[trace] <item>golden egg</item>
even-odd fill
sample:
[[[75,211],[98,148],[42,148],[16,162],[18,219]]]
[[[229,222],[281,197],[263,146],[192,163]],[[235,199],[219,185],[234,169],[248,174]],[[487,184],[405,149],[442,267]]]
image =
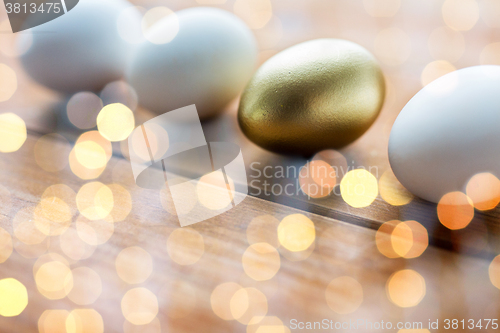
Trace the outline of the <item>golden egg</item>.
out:
[[[385,84],[382,72],[376,60],[366,49],[352,42],[336,39],[318,39],[299,44],[289,48],[272,57],[259,68],[247,86],[242,96],[238,113],[238,118],[241,129],[250,140],[261,147],[274,152],[288,154],[311,155],[318,151],[345,146],[360,137],[374,122],[382,107],[385,94]]]

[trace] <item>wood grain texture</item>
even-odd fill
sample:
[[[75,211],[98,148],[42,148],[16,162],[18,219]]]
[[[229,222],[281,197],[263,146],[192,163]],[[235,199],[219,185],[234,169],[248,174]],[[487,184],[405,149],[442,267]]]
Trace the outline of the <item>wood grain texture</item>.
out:
[[[160,306],[159,319],[164,332],[245,332],[247,327],[235,321],[224,321],[213,314],[209,301],[212,290],[220,283],[234,281],[245,287],[256,287],[266,295],[269,303],[269,315],[278,316],[287,326],[292,318],[301,321],[362,319],[392,321],[420,320],[426,322],[428,318],[469,317],[478,319],[486,314],[478,309],[488,309],[489,316],[496,316],[499,291],[490,284],[487,271],[488,261],[455,254],[431,247],[419,258],[410,260],[385,258],[375,247],[375,230],[346,223],[257,198],[247,197],[243,203],[222,215],[192,226],[204,238],[205,252],[198,262],[189,266],[182,266],[172,261],[166,250],[166,240],[172,231],[179,228],[177,219],[162,208],[158,191],[140,189],[134,184],[129,164],[124,160],[112,158],[108,168],[100,179],[104,184],[117,183],[125,187],[132,195],[133,209],[126,220],[115,223],[113,236],[104,244],[99,246],[90,258],[76,262],[70,260],[71,268],[86,266],[96,271],[102,279],[103,291],[98,300],[90,306],[98,311],[104,319],[105,332],[121,332],[124,320],[120,307],[121,298],[128,289],[137,286],[144,286],[157,294]],[[279,219],[293,213],[302,213],[310,217],[315,225],[317,237],[312,254],[305,260],[293,261],[282,255],[280,271],[270,281],[256,282],[244,274],[241,258],[248,246],[246,228],[252,219],[267,213]],[[19,152],[0,156],[1,184],[11,192],[12,208],[2,211],[0,226],[12,234],[12,219],[21,208],[36,205],[46,187],[59,183],[65,183],[77,192],[84,183],[66,169],[56,175],[43,171],[32,159],[35,137],[31,136]],[[33,274],[34,259],[27,259],[14,251],[9,260],[0,265],[0,277],[15,277],[28,288],[29,305],[20,316],[11,318],[0,317],[1,332],[36,332],[38,318],[45,309],[68,309],[81,308],[67,299],[50,301],[37,292]],[[385,294],[385,285],[390,274],[402,269],[414,269],[424,277],[427,285],[427,295],[417,307],[405,310],[392,304]],[[120,250],[130,246],[141,246],[153,256],[154,272],[143,284],[131,286],[121,281],[116,272],[114,261]],[[329,308],[325,300],[325,291],[331,280],[340,276],[351,276],[363,285],[364,297],[362,305],[354,314],[338,315]],[[174,319],[169,317],[170,312],[185,305],[187,299],[173,299],[161,293],[162,287],[171,280],[183,280],[193,287],[196,293],[195,305],[186,318]],[[51,236],[48,252],[63,254],[59,246],[59,237]]]
[[[125,221],[115,223],[113,236],[88,259],[70,262],[71,268],[86,266],[95,270],[102,279],[103,291],[98,300],[86,308],[95,308],[103,318],[106,332],[122,332],[125,319],[120,308],[121,297],[132,287],[144,286],[156,294],[160,305],[159,319],[163,332],[247,332],[247,327],[235,321],[224,321],[215,315],[210,304],[210,296],[214,288],[222,282],[234,281],[245,287],[256,287],[266,295],[269,305],[268,315],[277,316],[288,326],[292,318],[301,321],[362,319],[376,321],[424,321],[439,319],[499,318],[499,292],[488,279],[488,263],[498,251],[499,210],[476,214],[470,226],[461,231],[448,231],[436,218],[436,205],[417,199],[402,207],[391,206],[379,197],[368,208],[358,209],[350,207],[339,196],[310,200],[299,192],[294,196],[252,195],[230,212],[191,227],[203,236],[206,251],[195,265],[181,266],[173,261],[166,250],[166,242],[170,234],[179,227],[177,219],[162,208],[159,192],[138,188],[134,183],[128,162],[124,159],[119,144],[114,144],[115,155],[99,180],[105,184],[118,183],[125,187],[132,196],[133,209]],[[268,26],[254,31],[259,45],[259,64],[280,50],[300,42],[316,38],[343,38],[359,43],[380,59],[388,86],[385,106],[375,124],[358,140],[340,151],[354,166],[376,167],[378,179],[388,168],[387,145],[391,127],[402,107],[422,87],[421,73],[429,62],[448,59],[456,68],[478,65],[483,48],[500,37],[500,29],[488,27],[481,17],[473,30],[459,33],[464,42],[464,50],[456,60],[437,57],[429,46],[431,33],[445,25],[441,11],[443,0],[402,1],[399,10],[392,17],[371,17],[364,6],[371,1],[276,0],[272,3],[274,19]],[[33,153],[36,140],[43,134],[59,132],[73,142],[80,133],[69,126],[62,116],[67,98],[34,83],[23,70],[18,59],[0,52],[0,61],[15,69],[19,87],[12,98],[0,104],[0,113],[13,112],[25,119],[29,132],[28,140],[18,152],[0,155],[0,185],[9,191],[12,205],[0,200],[0,226],[13,235],[13,218],[19,210],[37,205],[44,190],[50,185],[65,184],[77,191],[84,183],[67,168],[58,173],[46,173],[35,162]],[[248,245],[246,230],[252,218],[268,214],[280,219],[295,213],[305,214],[315,223],[316,237],[312,253],[307,259],[296,261],[281,247],[281,266],[276,276],[266,282],[255,282],[244,273],[241,258]],[[0,317],[0,332],[38,332],[37,321],[44,310],[82,308],[66,298],[52,302],[38,293],[33,274],[35,259],[21,256],[35,247],[24,247],[14,235],[15,250],[7,261],[0,265],[0,279],[13,276],[28,288],[29,305],[21,315],[11,318]],[[255,173],[250,164],[258,162],[257,171],[266,166],[302,166],[308,160],[302,157],[284,157],[264,151],[247,140],[236,124],[237,99],[219,117],[202,124],[208,141],[233,141],[241,147],[250,179]],[[382,223],[393,219],[418,221],[427,227],[432,245],[417,259],[389,259],[381,255],[375,245],[375,231]],[[391,303],[386,294],[386,282],[393,272],[408,268],[418,271],[425,278],[427,294],[415,308],[403,309]],[[327,306],[324,292],[331,280],[340,276],[351,276],[361,283],[364,295],[361,307],[351,315],[338,315]],[[153,256],[153,274],[141,285],[128,285],[118,277],[114,261],[121,250],[130,246],[141,246]],[[403,62],[391,63],[390,44],[380,48],[380,33],[395,28],[403,32],[402,39],[391,51],[396,54],[409,42],[411,48]],[[162,293],[163,287],[173,280],[183,280],[195,290],[195,299],[184,298],[173,292]],[[166,5],[175,10],[198,5],[195,1],[174,1],[136,0],[135,4],[147,7]],[[47,242],[48,248],[45,252],[62,253],[58,236],[51,236]],[[137,125],[155,116],[140,108],[136,113]],[[171,318],[171,313],[187,307],[192,311],[184,318]],[[230,0],[216,6],[233,12],[234,1]],[[7,47],[6,36],[2,33],[0,51]],[[0,22],[6,19],[5,13],[0,11]],[[70,228],[75,228],[76,214]],[[486,9],[481,1],[482,16]]]

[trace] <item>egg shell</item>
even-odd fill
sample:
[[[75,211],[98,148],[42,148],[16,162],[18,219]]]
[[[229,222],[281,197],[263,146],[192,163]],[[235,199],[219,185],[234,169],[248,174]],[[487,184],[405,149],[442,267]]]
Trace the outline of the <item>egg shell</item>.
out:
[[[238,118],[241,129],[249,139],[261,147],[274,152],[286,154],[311,155],[321,150],[342,147],[359,138],[374,122],[382,107],[385,93],[385,85],[383,75],[375,58],[365,49],[359,45],[346,40],[332,39],[318,39],[299,44],[282,51],[265,62],[257,71],[245,89],[240,102]]]
[[[122,78],[135,46],[122,39],[119,34],[117,24],[118,17],[123,9],[133,6],[125,0],[80,0],[77,6],[59,18],[31,29],[33,42],[29,50],[21,58],[21,63],[28,74],[36,81],[52,89],[69,93],[81,91],[97,91],[101,89],[108,83]],[[20,47],[25,42],[26,34],[20,34],[18,42]],[[138,10],[135,16],[130,14],[130,18],[140,21],[141,17]]]
[[[463,69],[447,74],[430,83],[415,95],[406,105],[397,118],[391,131],[389,143],[389,157],[391,166],[398,180],[412,193],[426,200],[437,203],[445,193],[456,191],[465,191],[468,180],[477,173],[488,171],[500,177],[500,66],[477,66]]]
[[[147,41],[141,44],[128,71],[128,81],[136,90],[141,105],[157,113],[162,113],[188,105],[195,104],[202,119],[216,115],[233,99],[239,94],[250,78],[255,68],[257,52],[256,43],[250,29],[236,16],[223,10],[212,8],[199,7],[182,10],[159,21],[148,32],[153,39],[161,39],[161,34],[172,25],[172,20],[178,20],[179,31],[172,41],[164,44],[157,44]]]

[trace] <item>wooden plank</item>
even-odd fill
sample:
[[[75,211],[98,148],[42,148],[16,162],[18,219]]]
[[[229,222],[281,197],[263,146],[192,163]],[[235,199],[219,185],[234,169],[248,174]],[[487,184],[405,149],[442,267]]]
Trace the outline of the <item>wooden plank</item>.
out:
[[[214,315],[210,303],[210,295],[215,287],[223,282],[234,281],[245,287],[256,287],[265,294],[269,305],[269,315],[277,316],[288,326],[293,318],[300,321],[365,319],[375,321],[427,320],[438,316],[442,320],[450,316],[469,316],[477,319],[485,314],[477,309],[484,309],[488,302],[492,303],[491,311],[496,315],[495,298],[500,293],[490,284],[487,271],[489,261],[460,256],[431,246],[420,258],[410,260],[385,258],[377,250],[374,239],[375,231],[249,196],[243,203],[222,215],[192,226],[203,237],[205,248],[202,258],[194,265],[182,266],[173,261],[166,250],[166,242],[169,235],[179,227],[177,219],[162,208],[158,191],[140,189],[135,185],[127,162],[113,157],[108,168],[99,180],[106,184],[115,183],[122,185],[132,196],[133,209],[124,222],[115,222],[113,237],[98,247],[90,258],[78,261],[68,259],[61,249],[58,236],[51,236],[48,252],[61,254],[69,260],[71,268],[90,267],[102,278],[102,294],[94,304],[82,307],[96,309],[104,320],[106,332],[121,331],[124,320],[120,307],[121,299],[128,289],[139,286],[148,288],[159,298],[160,308],[159,318],[163,331],[246,332],[245,326],[235,321],[225,321]],[[253,218],[268,214],[280,219],[295,213],[305,214],[314,222],[317,235],[313,251],[306,260],[292,261],[289,253],[281,247],[281,262],[279,272],[271,280],[258,282],[247,276],[242,267],[242,255],[249,245],[247,241],[247,227]],[[13,202],[9,210],[3,206],[0,226],[13,234],[12,220],[20,209],[36,205],[45,189],[53,184],[65,183],[76,192],[85,182],[77,178],[67,168],[58,174],[46,173],[33,160],[35,137],[31,136],[18,152],[0,156],[1,183],[11,194]],[[0,317],[2,332],[35,332],[38,319],[44,310],[82,308],[66,298],[52,301],[38,293],[33,276],[33,268],[36,258],[27,259],[15,251],[7,261],[0,265],[0,278],[15,277],[28,288],[29,305],[20,316],[11,318]],[[390,275],[396,271],[410,268],[419,272],[425,279],[428,293],[417,307],[405,310],[391,303],[385,294],[385,285]],[[362,285],[364,293],[362,306],[353,314],[341,316],[332,311],[326,303],[325,292],[330,281],[340,276],[351,276]],[[115,258],[122,249],[131,246],[140,246],[152,255],[154,267],[152,275],[142,284],[128,285],[119,278],[115,269]],[[190,299],[179,299],[173,290],[162,296],[161,289],[172,280],[184,281],[195,290],[195,304],[186,317],[174,319],[167,316],[176,309],[189,308]],[[276,237],[276,229],[268,228],[264,231]],[[79,218],[75,215],[71,229]]]
[[[384,222],[395,219],[408,220],[416,220],[428,227],[431,235],[431,243],[446,248],[469,252],[469,245],[459,241],[462,231],[449,231],[438,222],[435,205],[416,198],[406,206],[393,206],[384,201],[380,196],[368,207],[360,209],[352,207],[345,203],[336,189],[335,194],[322,199],[310,199],[299,189],[297,178],[293,176],[287,179],[264,179],[258,176],[267,166],[271,171],[281,167],[286,168],[292,166],[298,169],[307,163],[307,158],[282,156],[268,152],[251,143],[241,132],[236,120],[238,99],[228,106],[223,115],[202,123],[207,141],[229,141],[237,143],[241,148],[246,165],[248,179],[259,191],[250,191],[251,195],[305,210],[321,215],[333,217],[344,221],[376,229]],[[339,151],[346,159],[349,169],[363,167],[370,170],[379,178],[390,168],[387,155],[387,144],[392,123],[403,106],[419,88],[415,68],[411,73],[397,73],[386,67],[386,75],[389,86],[385,106],[375,124],[359,140]],[[18,91],[10,100],[2,104],[2,110],[15,112],[25,120],[31,133],[37,135],[55,132],[61,133],[72,142],[83,132],[70,124],[65,116],[65,108],[68,98],[62,97],[36,84],[29,79],[15,59],[5,59],[18,73],[20,83]],[[478,237],[484,237],[485,228],[490,233],[489,246],[483,249],[473,249],[474,253],[485,256],[498,252],[497,238],[499,234],[498,225],[500,209],[485,212],[476,211],[474,219],[467,229],[467,233],[472,233]],[[271,186],[282,183],[292,183],[294,196],[280,195],[264,192],[263,180],[268,180]],[[137,124],[140,124],[156,115],[140,107],[136,112]],[[124,156],[119,144],[114,144],[114,153],[118,156]]]
[[[49,300],[37,291],[32,269],[37,258],[26,258],[20,254],[38,246],[23,246],[13,233],[13,219],[19,210],[37,205],[44,190],[53,184],[66,184],[76,191],[85,183],[66,169],[59,173],[47,173],[38,167],[33,158],[34,142],[44,133],[61,132],[72,142],[80,133],[61,121],[65,106],[65,98],[35,83],[24,73],[17,58],[0,53],[0,61],[14,69],[18,77],[18,90],[11,99],[0,104],[0,112],[15,112],[26,121],[30,135],[25,145],[16,153],[0,155],[0,183],[12,197],[12,206],[0,201],[0,226],[12,234],[16,249],[8,260],[0,265],[0,278],[15,277],[28,288],[29,305],[20,316],[10,318],[0,317],[0,332],[37,332],[37,322],[45,309],[95,308],[103,318],[106,332],[122,331],[124,322],[120,304],[126,290],[142,285],[158,295],[162,332],[247,332],[247,327],[235,321],[224,321],[215,315],[210,304],[210,294],[219,283],[234,281],[245,287],[256,287],[264,293],[269,305],[268,315],[278,316],[288,327],[294,318],[300,321],[365,319],[374,321],[427,320],[461,319],[498,318],[500,313],[498,302],[499,291],[491,285],[488,275],[489,259],[498,252],[498,209],[485,213],[476,212],[474,220],[464,231],[450,231],[440,225],[436,217],[436,206],[418,199],[403,207],[391,206],[378,197],[370,207],[359,209],[351,208],[338,196],[309,200],[304,195],[248,197],[243,203],[227,213],[191,227],[203,236],[205,250],[200,260],[193,265],[182,266],[173,261],[166,249],[167,238],[179,227],[177,219],[161,207],[159,192],[140,189],[134,184],[127,161],[114,156],[99,180],[106,184],[119,183],[132,195],[133,208],[126,221],[114,223],[113,237],[97,248],[90,258],[78,261],[70,260],[62,251],[59,236],[50,236],[46,252],[62,254],[73,268],[84,266],[94,269],[102,280],[103,290],[96,303],[81,307],[69,299]],[[441,9],[443,3],[432,0],[401,2],[401,7],[393,18],[375,18],[368,15],[363,1],[303,1],[275,0],[273,6],[274,24],[255,31],[259,44],[261,62],[279,50],[305,40],[322,37],[349,39],[366,47],[380,59],[388,84],[386,103],[379,118],[366,134],[340,152],[356,166],[377,167],[379,177],[388,169],[387,146],[391,126],[403,106],[422,87],[421,74],[427,63],[439,59],[429,50],[430,36],[434,29],[444,26]],[[317,235],[313,250],[307,260],[292,261],[290,253],[280,248],[280,271],[269,281],[257,282],[246,276],[242,266],[242,256],[247,247],[247,228],[253,218],[268,214],[280,219],[295,213],[305,214],[314,222]],[[393,219],[416,220],[426,226],[433,244],[417,259],[387,259],[375,247],[375,231],[382,223]],[[223,116],[202,124],[208,141],[232,141],[241,145],[250,179],[257,171],[252,170],[251,163],[260,162],[260,167],[271,166],[305,165],[305,158],[277,156],[252,145],[241,133],[236,122],[237,100],[226,108]],[[425,278],[427,294],[417,307],[405,309],[389,302],[385,285],[392,273],[405,268],[414,269]],[[340,276],[351,276],[362,285],[364,295],[361,307],[351,315],[337,315],[326,303],[325,291],[331,280]],[[140,246],[153,256],[154,271],[143,284],[128,285],[118,277],[114,261],[121,250],[130,246]],[[480,52],[487,44],[498,40],[498,29],[489,28],[480,20],[474,29],[459,34],[464,38],[464,53],[452,62],[456,69],[479,64]],[[391,49],[375,45],[380,32],[394,27],[401,29],[412,47],[408,58],[399,64],[391,64],[383,50]],[[194,290],[195,298],[183,297],[171,290],[162,295],[162,288],[173,280],[181,280]],[[166,4],[175,10],[199,5],[193,0]],[[136,121],[140,123],[155,116],[139,108]],[[172,312],[191,309],[186,317],[173,319]],[[227,1],[217,7],[233,11],[234,2]],[[157,5],[156,1],[136,1],[145,7]],[[116,156],[122,155],[119,145],[114,145]],[[71,228],[75,228],[78,215],[74,215]],[[0,21],[7,18],[2,11]],[[272,234],[276,231],[270,227],[267,231]],[[443,251],[440,247],[456,251]]]

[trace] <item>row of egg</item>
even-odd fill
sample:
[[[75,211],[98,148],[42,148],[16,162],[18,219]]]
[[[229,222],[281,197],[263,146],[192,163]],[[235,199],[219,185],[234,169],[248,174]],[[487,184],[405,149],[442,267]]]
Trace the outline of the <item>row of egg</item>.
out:
[[[124,0],[83,0],[76,8],[62,17],[34,29],[31,49],[21,59],[26,71],[37,81],[48,87],[68,93],[87,90],[96,91],[112,81],[125,77],[136,91],[141,105],[157,113],[162,113],[195,103],[202,119],[214,116],[246,87],[241,98],[238,120],[243,133],[257,145],[274,152],[309,156],[320,150],[345,146],[356,140],[373,124],[383,105],[385,90],[383,74],[375,58],[364,48],[348,41],[333,39],[320,39],[298,44],[272,57],[253,75],[257,52],[255,40],[249,28],[233,14],[214,8],[191,8],[166,16],[146,31],[144,41],[135,45],[134,34],[141,34],[141,13]],[[436,202],[448,191],[462,191],[469,178],[480,172],[500,173],[498,148],[500,140],[497,129],[500,124],[499,108],[500,66],[478,66],[450,73],[427,86],[410,101],[398,118],[391,133],[389,155],[392,168],[402,184],[419,197]]]
[[[219,9],[202,7],[183,10],[164,17],[148,28],[138,9],[124,0],[99,1],[95,0],[83,0],[67,14],[34,29],[31,35],[20,36],[19,47],[27,43],[26,39],[30,37],[31,47],[21,58],[24,68],[36,81],[52,89],[67,93],[86,91],[98,91],[108,83],[124,77],[137,93],[140,105],[159,114],[195,103],[201,119],[213,117],[241,92],[253,74],[257,56],[256,42],[250,29],[235,15]],[[322,149],[344,146],[361,136],[375,120],[383,103],[385,86],[382,73],[374,57],[361,46],[347,41],[331,39],[320,39],[297,45],[275,56],[259,69],[247,87],[241,102],[239,122],[244,133],[254,142],[264,148],[281,153],[311,154]]]
[[[250,30],[237,16],[222,10],[202,7],[183,10],[167,16],[145,29],[140,10],[124,0],[83,0],[67,14],[45,24],[32,29],[32,35],[21,34],[17,44],[21,47],[30,39],[31,47],[21,58],[22,65],[30,76],[38,82],[52,89],[66,93],[85,91],[100,91],[107,83],[126,77],[137,93],[141,104],[152,111],[162,113],[195,103],[202,119],[213,116],[234,98],[242,89],[253,73],[257,55],[256,43]],[[135,38],[144,34],[146,38]]]

